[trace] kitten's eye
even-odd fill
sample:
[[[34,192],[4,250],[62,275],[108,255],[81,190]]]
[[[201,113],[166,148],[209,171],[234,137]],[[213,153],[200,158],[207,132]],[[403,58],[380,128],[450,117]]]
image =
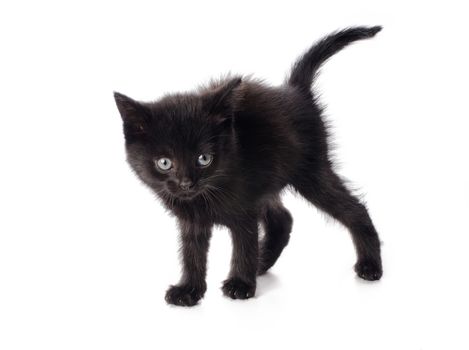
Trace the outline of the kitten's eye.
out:
[[[197,160],[198,165],[202,167],[206,167],[210,165],[213,159],[213,155],[209,154],[200,154]]]
[[[155,163],[158,169],[164,172],[165,172],[171,169],[172,165],[172,163],[170,159],[168,158],[160,158],[155,161]]]

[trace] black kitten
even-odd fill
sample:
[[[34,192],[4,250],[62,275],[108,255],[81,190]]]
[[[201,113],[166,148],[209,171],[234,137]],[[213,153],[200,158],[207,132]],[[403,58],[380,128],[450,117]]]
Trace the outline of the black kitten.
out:
[[[264,273],[273,266],[288,242],[292,225],[292,217],[280,200],[280,192],[289,185],[316,206],[346,226],[351,232],[358,258],[355,268],[357,275],[366,280],[378,280],[382,275],[379,238],[364,205],[348,191],[333,169],[328,154],[328,135],[311,87],[316,73],[323,62],[353,41],[373,37],[382,27],[353,27],[333,34],[318,42],[298,60],[285,84],[278,87],[267,86],[258,81],[239,77],[222,80],[191,93],[169,95],[156,102],[146,103],[138,102],[116,92],[115,99],[123,120],[128,162],[141,180],[151,188],[178,220],[182,238],[183,274],[180,282],[167,290],[166,299],[168,303],[187,306],[195,305],[206,291],[206,258],[213,224],[222,224],[230,229],[233,245],[230,273],[222,288],[224,294],[234,299],[246,299],[254,296],[256,288],[256,275]],[[265,238],[259,243],[259,221],[265,229]]]

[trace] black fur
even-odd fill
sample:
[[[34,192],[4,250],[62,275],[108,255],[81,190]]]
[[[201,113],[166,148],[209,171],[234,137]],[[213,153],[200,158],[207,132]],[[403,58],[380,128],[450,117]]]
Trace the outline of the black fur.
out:
[[[289,185],[316,206],[346,226],[351,233],[357,254],[356,273],[365,280],[378,280],[382,274],[379,239],[365,206],[347,190],[340,178],[335,174],[329,157],[327,132],[311,87],[315,75],[321,64],[335,53],[353,41],[373,37],[381,27],[358,27],[337,32],[320,41],[302,56],[294,66],[290,78],[283,86],[270,87],[258,81],[239,77],[223,79],[191,93],[169,95],[154,103],[138,102],[116,92],[115,99],[123,120],[128,162],[141,180],[153,190],[179,222],[182,243],[183,273],[180,283],[169,288],[166,297],[168,303],[187,306],[195,305],[203,296],[206,290],[206,259],[212,226],[216,224],[227,226],[231,232],[233,251],[230,273],[222,288],[224,294],[234,299],[245,299],[254,296],[256,287],[256,275],[264,273],[274,264],[289,241],[293,218],[280,201],[280,192]],[[163,157],[167,158],[174,164],[170,170],[158,170],[154,161]],[[197,160],[200,154],[213,155],[213,162],[208,166],[197,165]],[[265,236],[259,244],[258,223],[264,226]]]

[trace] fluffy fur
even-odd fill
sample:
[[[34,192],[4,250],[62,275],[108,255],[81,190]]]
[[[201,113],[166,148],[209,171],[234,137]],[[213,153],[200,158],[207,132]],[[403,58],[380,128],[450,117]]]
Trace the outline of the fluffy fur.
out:
[[[257,275],[262,274],[272,267],[289,241],[293,218],[282,204],[279,193],[289,185],[310,202],[346,226],[351,233],[357,254],[355,270],[359,277],[368,280],[378,280],[382,275],[379,238],[365,207],[357,198],[350,193],[333,170],[328,151],[328,134],[311,85],[320,66],[335,53],[354,41],[373,37],[382,27],[357,27],[336,32],[316,43],[294,65],[289,79],[281,86],[271,87],[252,79],[233,77],[224,79],[191,93],[173,94],[151,103],[139,102],[115,92],[115,99],[123,121],[128,162],[139,178],[155,192],[167,209],[177,217],[181,234],[183,273],[179,283],[169,288],[165,297],[168,303],[186,306],[195,305],[203,296],[206,290],[206,261],[212,227],[216,224],[227,226],[231,233],[233,248],[230,272],[222,287],[224,294],[234,299],[245,299],[255,296]],[[169,159],[173,167],[163,171],[156,165],[159,159]],[[214,160],[207,167],[197,163],[200,155]],[[265,228],[265,237],[259,242],[259,222]]]

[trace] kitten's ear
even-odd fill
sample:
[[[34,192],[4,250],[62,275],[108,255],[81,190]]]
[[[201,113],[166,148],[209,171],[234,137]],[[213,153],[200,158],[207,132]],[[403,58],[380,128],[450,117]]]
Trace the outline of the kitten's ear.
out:
[[[239,98],[236,93],[236,89],[242,82],[242,78],[237,77],[230,80],[213,91],[208,94],[205,99],[206,108],[207,108],[210,114],[214,114],[221,115],[225,117],[230,117],[235,109],[237,100]]]
[[[114,96],[117,107],[124,122],[138,122],[138,119],[144,118],[144,115],[141,115],[144,113],[142,104],[138,102],[123,94],[114,91]]]
[[[116,104],[121,116],[124,123],[124,131],[126,138],[137,137],[145,134],[146,127],[148,118],[147,112],[144,106],[139,102],[132,99],[131,98],[117,92],[114,92],[114,96]]]

